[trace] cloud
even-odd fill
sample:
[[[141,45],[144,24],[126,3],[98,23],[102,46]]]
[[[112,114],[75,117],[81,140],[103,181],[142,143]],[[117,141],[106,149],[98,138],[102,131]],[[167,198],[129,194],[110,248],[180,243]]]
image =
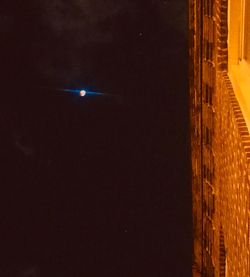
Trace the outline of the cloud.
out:
[[[63,0],[36,0],[40,8],[39,14],[35,20],[38,27],[33,37],[26,36],[29,41],[30,53],[28,53],[33,67],[37,74],[53,82],[58,83],[70,84],[79,82],[80,79],[87,82],[88,76],[96,74],[98,65],[96,61],[97,57],[108,47],[113,45],[116,39],[112,28],[116,23],[116,18],[124,15],[135,13],[135,6],[133,1],[127,0],[112,0],[100,2],[99,0],[73,0],[69,1]],[[25,32],[29,33],[29,29]]]
[[[16,68],[14,74],[20,71],[20,80],[27,78],[27,83],[37,78],[42,84],[48,82],[64,86],[90,82],[107,78],[112,78],[112,74],[126,75],[127,68],[134,67],[131,63],[136,63],[136,59],[139,55],[137,63],[151,63],[152,55],[157,56],[154,49],[162,48],[166,52],[170,44],[176,44],[174,39],[165,44],[166,37],[170,35],[163,30],[171,30],[172,35],[180,36],[185,35],[185,1],[137,0],[26,0],[24,4],[21,0],[6,1],[8,5],[8,18],[1,21],[5,22],[4,28],[5,32],[11,39],[10,43],[5,47],[12,50],[13,63]],[[5,63],[9,64],[9,56]],[[2,18],[6,18],[5,14]]]
[[[109,32],[104,32],[100,24],[106,20],[106,19],[111,18],[125,11],[130,12],[133,10],[133,5],[131,1],[112,0],[101,2],[97,0],[74,0],[70,1],[60,0],[39,0],[42,8],[42,17],[45,23],[52,31],[56,37],[64,39],[66,36],[70,36],[73,41],[76,45],[86,44],[91,42],[100,43],[110,42],[112,38],[112,34]]]

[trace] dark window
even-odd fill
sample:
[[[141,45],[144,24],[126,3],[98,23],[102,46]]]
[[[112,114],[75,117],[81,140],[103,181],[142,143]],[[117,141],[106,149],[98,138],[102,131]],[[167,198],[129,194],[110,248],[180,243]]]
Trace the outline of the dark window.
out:
[[[219,260],[220,264],[220,275],[218,276],[222,277],[225,277],[226,275],[226,254],[224,240],[224,234],[222,228],[220,231],[219,250],[220,256]]]
[[[212,87],[211,87],[207,84],[205,84],[204,87],[204,100],[206,104],[212,105],[212,95],[213,91]]]
[[[212,134],[211,130],[207,127],[204,127],[204,144],[209,145],[211,146],[212,144]]]
[[[212,61],[213,59],[213,50],[214,46],[213,43],[210,42],[206,39],[204,39],[204,56],[205,60]]]

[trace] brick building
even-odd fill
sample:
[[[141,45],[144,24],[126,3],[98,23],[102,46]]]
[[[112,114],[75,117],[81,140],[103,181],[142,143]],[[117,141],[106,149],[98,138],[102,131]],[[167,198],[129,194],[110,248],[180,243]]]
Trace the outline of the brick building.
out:
[[[192,161],[193,220],[193,276],[219,277],[250,277],[250,143],[250,24],[250,0],[189,0],[190,56],[190,102]]]

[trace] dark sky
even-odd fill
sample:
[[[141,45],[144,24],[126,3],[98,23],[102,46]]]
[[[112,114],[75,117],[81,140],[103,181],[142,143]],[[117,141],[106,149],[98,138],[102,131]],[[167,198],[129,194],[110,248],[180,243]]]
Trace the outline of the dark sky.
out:
[[[0,276],[93,276],[126,277],[191,276],[191,193],[189,177],[188,137],[187,4],[185,0],[135,0],[70,0],[15,0],[11,1],[3,0],[0,7],[1,63],[1,92],[0,115],[1,153],[3,168],[2,180],[3,198],[1,202],[2,237],[5,242],[1,250],[4,257]],[[107,97],[80,98],[76,95],[59,92],[56,88],[88,88],[105,93]],[[27,275],[28,270],[35,272]]]

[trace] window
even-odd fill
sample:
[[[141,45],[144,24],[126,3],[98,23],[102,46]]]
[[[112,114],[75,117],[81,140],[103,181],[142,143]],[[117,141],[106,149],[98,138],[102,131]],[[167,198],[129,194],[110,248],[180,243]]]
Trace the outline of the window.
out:
[[[213,43],[209,42],[206,38],[204,41],[204,54],[205,60],[210,61],[214,60],[213,59]]]
[[[237,100],[238,100],[245,120],[249,130],[250,130],[250,95],[249,91],[250,85],[250,0],[229,0],[228,17],[228,57],[229,55],[228,66],[229,76],[231,80]]]
[[[205,93],[204,98],[204,102],[209,105],[212,105],[212,96],[213,92],[211,91],[214,89],[207,84],[205,84],[204,87],[204,95]]]
[[[213,146],[212,145],[212,130],[206,126],[204,124],[203,129],[203,141],[205,145]]]
[[[224,234],[222,229],[222,227],[220,231],[219,246],[219,254],[220,270],[220,276],[222,277],[226,277],[227,275],[227,265],[226,252],[224,238]]]

